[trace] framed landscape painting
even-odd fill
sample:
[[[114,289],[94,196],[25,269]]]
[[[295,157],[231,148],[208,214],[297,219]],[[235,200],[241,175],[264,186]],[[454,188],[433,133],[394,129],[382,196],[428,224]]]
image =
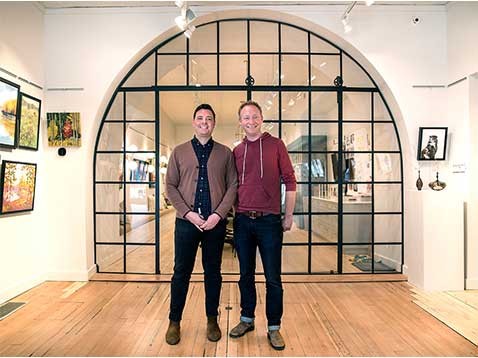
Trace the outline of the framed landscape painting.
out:
[[[18,99],[20,87],[14,83],[0,77],[0,146],[9,147],[14,148],[16,145]]]
[[[10,161],[4,160],[2,164],[0,192],[0,213],[5,214],[32,211],[34,207],[34,202],[36,179],[36,164]]]
[[[18,147],[23,149],[38,150],[39,131],[40,125],[41,102],[40,100],[25,94],[21,93],[20,100],[19,126]]]
[[[62,113],[47,113],[48,145],[55,147],[74,146],[81,147],[81,137],[80,112],[72,112],[70,113],[64,112]]]

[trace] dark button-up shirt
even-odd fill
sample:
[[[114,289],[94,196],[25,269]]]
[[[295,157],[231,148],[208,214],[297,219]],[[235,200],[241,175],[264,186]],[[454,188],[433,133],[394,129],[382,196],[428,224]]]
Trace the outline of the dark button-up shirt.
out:
[[[210,188],[209,186],[207,164],[211,152],[214,144],[212,138],[203,146],[195,136],[191,141],[195,153],[198,160],[199,166],[195,198],[194,207],[194,211],[200,213],[204,219],[208,218],[212,211],[211,204]]]

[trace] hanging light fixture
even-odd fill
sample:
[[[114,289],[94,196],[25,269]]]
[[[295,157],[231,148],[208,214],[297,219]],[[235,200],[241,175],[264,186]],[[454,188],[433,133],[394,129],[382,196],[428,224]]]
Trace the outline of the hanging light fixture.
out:
[[[187,38],[191,37],[196,28],[192,23],[196,17],[196,14],[189,8],[185,2],[181,0],[175,1],[175,5],[181,9],[181,14],[175,18],[175,22],[178,27],[182,30]]]
[[[351,32],[352,28],[353,27],[349,24],[350,18],[350,14],[355,5],[356,5],[357,1],[353,1],[346,9],[342,16],[341,21],[344,27],[344,32],[347,33]]]

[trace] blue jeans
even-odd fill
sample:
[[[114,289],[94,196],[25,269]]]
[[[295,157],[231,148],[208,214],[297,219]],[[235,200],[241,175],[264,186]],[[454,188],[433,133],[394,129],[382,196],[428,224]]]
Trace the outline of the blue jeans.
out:
[[[282,224],[280,215],[274,215],[272,214],[252,219],[245,215],[238,213],[234,220],[234,243],[238,255],[240,266],[240,277],[239,284],[241,299],[241,319],[250,322],[255,316],[255,311],[257,300],[255,283],[256,251],[258,246],[263,265],[266,282],[266,315],[268,322],[269,329],[277,329],[280,325],[283,312],[283,291],[281,279],[281,259],[283,236]]]
[[[227,220],[222,220],[211,230],[201,232],[189,221],[177,218],[175,226],[175,245],[174,272],[171,283],[171,295],[169,319],[175,321],[181,321],[189,286],[190,278],[192,273],[199,244],[201,241],[202,249],[202,264],[204,271],[205,299],[206,316],[217,316],[222,282],[221,269],[222,255],[226,230]]]

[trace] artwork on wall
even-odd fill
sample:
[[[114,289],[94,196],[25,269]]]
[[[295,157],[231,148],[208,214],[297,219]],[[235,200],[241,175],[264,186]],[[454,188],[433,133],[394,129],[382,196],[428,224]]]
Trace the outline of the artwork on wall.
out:
[[[68,113],[47,113],[48,141],[48,145],[56,147],[58,146],[62,147],[67,146],[81,146],[81,136],[80,113],[76,112]]]
[[[419,160],[445,160],[446,153],[447,135],[447,127],[419,127],[418,149],[417,158]]]
[[[0,210],[1,214],[15,213],[19,212],[32,211],[34,206],[34,202],[36,179],[36,164],[10,161],[3,160],[1,175],[0,200],[1,205]]]
[[[25,94],[21,93],[19,112],[19,124],[18,147],[23,149],[38,150],[39,132],[40,124],[41,102],[40,100]]]
[[[9,147],[15,147],[16,143],[17,122],[18,100],[20,87],[14,83],[13,83],[2,78],[0,78],[0,146]]]

